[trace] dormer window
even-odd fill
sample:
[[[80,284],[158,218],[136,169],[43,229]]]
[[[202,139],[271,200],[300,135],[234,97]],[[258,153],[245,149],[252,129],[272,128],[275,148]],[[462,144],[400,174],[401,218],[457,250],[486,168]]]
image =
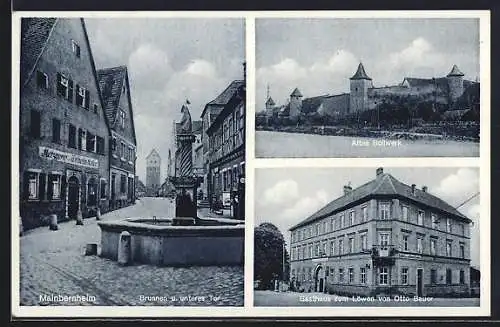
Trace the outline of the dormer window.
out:
[[[80,58],[80,46],[75,42],[77,41],[72,40],[72,50],[76,57]]]

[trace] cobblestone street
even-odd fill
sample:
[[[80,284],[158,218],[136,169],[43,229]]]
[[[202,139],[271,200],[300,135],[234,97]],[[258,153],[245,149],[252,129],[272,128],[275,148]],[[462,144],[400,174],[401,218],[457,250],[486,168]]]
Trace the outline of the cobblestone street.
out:
[[[72,221],[59,224],[59,230],[51,232],[47,226],[28,231],[20,238],[20,305],[144,305],[213,306],[243,306],[244,284],[244,276],[243,267],[191,267],[187,268],[159,267],[147,265],[136,265],[121,267],[116,262],[96,256],[84,256],[86,243],[100,243],[100,231],[95,218],[84,219],[84,226],[78,226]],[[174,212],[173,202],[166,198],[141,198],[135,205],[102,215],[102,220],[107,221],[142,216],[172,217]],[[68,300],[56,300],[64,296],[73,297]]]

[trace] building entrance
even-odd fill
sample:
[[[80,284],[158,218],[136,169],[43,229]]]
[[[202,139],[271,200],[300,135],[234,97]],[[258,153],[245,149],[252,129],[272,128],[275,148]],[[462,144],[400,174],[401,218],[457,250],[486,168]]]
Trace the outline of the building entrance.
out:
[[[79,190],[80,186],[77,177],[73,176],[69,178],[68,183],[68,217],[71,219],[76,219],[78,210],[79,210]]]
[[[422,295],[423,297],[423,269],[421,268],[417,268],[417,274],[416,278],[417,278],[416,284],[416,288],[417,296],[421,297]]]
[[[324,269],[320,264],[315,270],[315,276],[314,274],[315,284],[315,291],[318,292],[325,292],[325,276]]]

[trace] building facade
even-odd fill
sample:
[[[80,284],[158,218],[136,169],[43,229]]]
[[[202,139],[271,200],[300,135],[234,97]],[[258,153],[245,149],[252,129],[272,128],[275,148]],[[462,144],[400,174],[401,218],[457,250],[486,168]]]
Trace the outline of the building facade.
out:
[[[289,103],[282,105],[277,105],[269,94],[265,103],[265,111],[268,118],[275,116],[286,117],[294,119],[303,114],[317,113],[322,116],[341,117],[374,109],[381,103],[393,101],[395,97],[403,98],[412,96],[418,97],[423,101],[429,101],[439,104],[448,106],[449,110],[471,109],[475,98],[479,98],[479,82],[464,80],[464,75],[455,64],[449,73],[443,77],[421,78],[405,77],[400,84],[375,88],[372,78],[366,72],[364,66],[360,63],[355,73],[350,79],[350,92],[336,95],[324,95],[307,98],[303,98],[299,89],[295,88],[290,95]]]
[[[93,58],[85,26],[83,19],[44,18],[23,18],[21,22],[20,129],[19,141],[20,147],[19,169],[20,197],[20,213],[25,229],[45,224],[48,215],[55,214],[61,220],[75,219],[80,212],[83,217],[94,215],[97,208],[104,212],[108,210],[109,202],[108,182],[109,164],[106,142],[110,134],[108,121],[104,112]]]
[[[208,153],[206,158],[208,159],[208,186],[207,190],[209,199],[213,207],[217,203],[227,209],[231,208],[235,209],[235,195],[245,171],[245,82],[241,80],[236,80],[231,83],[217,98],[207,104],[202,114],[202,121],[204,134],[202,134],[202,147],[208,147]]]
[[[457,296],[469,294],[470,272],[470,220],[447,203],[429,193],[427,187],[420,189],[402,183],[379,167],[375,179],[355,189],[345,185],[343,196],[335,200],[291,229],[291,280],[295,289],[311,292],[326,292],[349,295],[402,294],[410,296]]]
[[[135,197],[136,153],[136,139],[128,73],[126,65],[112,68],[101,69],[97,71],[104,107],[111,129],[111,134],[109,152],[110,168],[109,181],[110,207],[113,209],[119,208],[135,203]]]
[[[148,196],[156,196],[161,186],[161,158],[155,148],[150,153],[146,158],[146,186],[147,192],[146,192]]]

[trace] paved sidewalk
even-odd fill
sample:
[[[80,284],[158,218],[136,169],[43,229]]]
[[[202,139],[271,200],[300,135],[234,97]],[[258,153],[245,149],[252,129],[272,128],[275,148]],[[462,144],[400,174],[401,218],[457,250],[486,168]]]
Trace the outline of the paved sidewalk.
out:
[[[160,267],[138,264],[121,268],[116,262],[96,256],[84,256],[84,250],[87,243],[100,243],[100,231],[95,218],[84,219],[84,226],[77,226],[74,221],[60,223],[58,231],[50,231],[47,226],[28,231],[20,239],[20,272],[20,305],[110,305],[115,306],[128,305],[191,306],[243,306],[244,276],[243,267],[239,266],[232,267],[224,266],[176,268],[172,267]],[[134,205],[101,215],[103,222],[133,217],[171,217],[174,211],[172,203],[162,198],[143,198]],[[50,296],[72,296],[61,300],[52,300]]]
[[[201,218],[218,218],[233,219],[233,217],[230,210],[224,210],[222,215],[217,214],[213,212],[210,208],[198,208],[198,216]]]

